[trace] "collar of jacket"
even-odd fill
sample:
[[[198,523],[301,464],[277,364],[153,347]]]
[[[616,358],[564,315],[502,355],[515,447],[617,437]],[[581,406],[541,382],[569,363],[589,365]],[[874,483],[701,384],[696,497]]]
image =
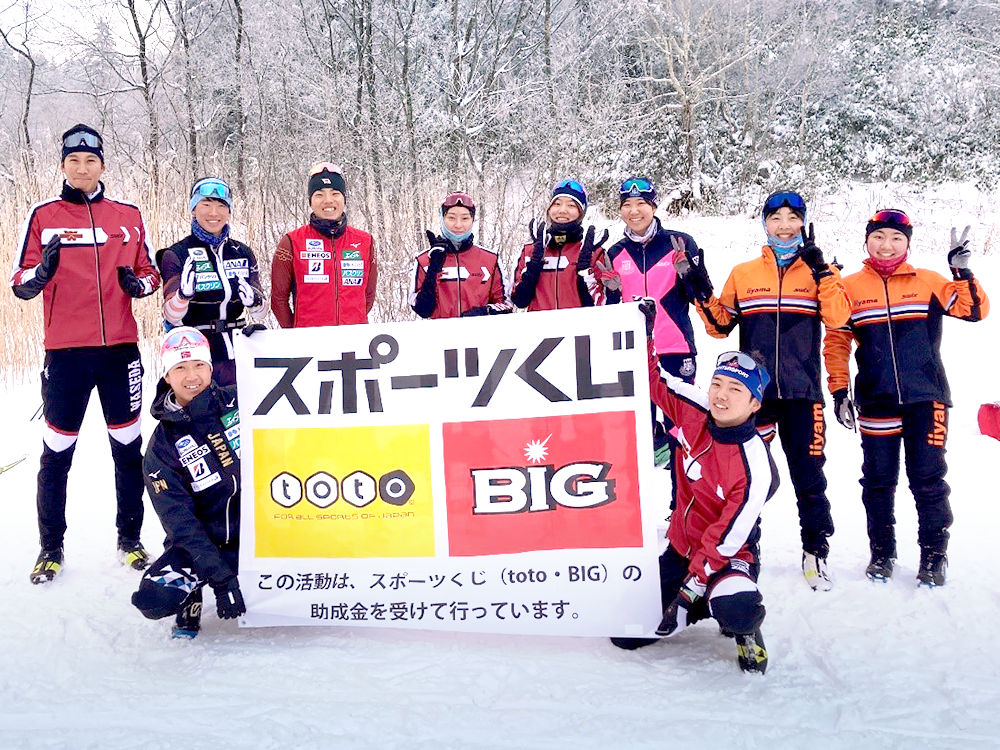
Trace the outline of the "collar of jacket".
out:
[[[448,240],[449,247],[446,252],[453,254],[457,254],[465,251],[472,247],[474,243],[474,234],[471,234],[461,241],[457,247],[452,240]]]
[[[103,182],[100,182],[97,190],[92,198],[90,198],[80,190],[71,186],[64,179],[61,195],[61,199],[71,203],[82,205],[89,203],[94,203],[103,199],[104,195],[104,187]]]
[[[754,414],[743,423],[732,427],[721,427],[717,425],[711,415],[708,416],[708,425],[709,431],[715,441],[724,444],[741,444],[751,439],[756,432],[756,414]]]
[[[768,265],[777,269],[778,267],[777,261],[772,249],[769,244],[763,244],[761,250],[761,254],[764,261]],[[798,263],[805,263],[800,256],[797,255],[792,262],[783,267],[786,271],[794,266]]]
[[[627,241],[636,247],[645,247],[659,234],[663,231],[662,226],[658,217],[654,216],[649,228],[646,229],[648,236],[644,234],[642,238],[636,239],[637,236],[632,233],[630,229],[626,228],[624,236]],[[649,229],[655,226],[655,230],[651,231]]]
[[[890,276],[915,275],[916,271],[915,267],[905,261],[897,267]],[[888,277],[883,277],[870,263],[868,258],[863,260],[863,270],[880,278],[890,278]]]
[[[197,396],[186,406],[178,410],[170,410],[166,404],[166,399],[173,391],[162,377],[157,385],[157,391],[150,412],[155,419],[165,422],[195,422],[207,416],[215,416],[219,411],[219,401],[222,395],[218,385],[213,380],[207,388]]]
[[[323,235],[332,239],[338,238],[346,231],[347,225],[347,216],[345,211],[339,220],[332,220],[322,219],[311,212],[309,223],[316,231]]]

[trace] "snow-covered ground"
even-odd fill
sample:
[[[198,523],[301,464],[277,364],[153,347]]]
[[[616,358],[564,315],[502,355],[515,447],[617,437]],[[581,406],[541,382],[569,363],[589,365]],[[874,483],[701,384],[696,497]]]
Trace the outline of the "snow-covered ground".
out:
[[[858,481],[861,458],[857,436],[836,424],[828,407],[827,475],[837,531],[830,544],[836,587],[829,593],[812,592],[801,577],[798,520],[780,449],[774,451],[784,483],[764,511],[762,588],[768,613],[763,629],[771,659],[766,676],[744,675],[737,668],[733,645],[709,622],[643,651],[622,652],[603,639],[509,637],[344,628],[239,629],[207,612],[200,637],[190,643],[169,639],[169,623],[145,621],[128,601],[140,577],[116,563],[111,455],[95,396],[84,426],[70,478],[65,570],[53,585],[33,588],[27,579],[37,551],[34,500],[41,425],[28,421],[39,402],[37,383],[0,389],[0,464],[27,452],[29,459],[0,478],[0,749],[169,748],[405,748],[411,750],[458,748],[766,748],[773,750],[844,748],[983,748],[1000,746],[1000,656],[996,633],[1000,612],[994,541],[1000,517],[997,488],[1000,443],[977,434],[977,405],[1000,398],[996,382],[999,311],[982,323],[946,322],[943,346],[954,396],[948,447],[954,513],[948,586],[935,590],[916,588],[916,516],[904,477],[897,499],[899,555],[895,578],[886,585],[871,584],[862,574],[869,555]],[[1000,301],[1000,257],[980,255],[989,234],[997,250],[997,205],[951,188],[921,198],[919,208],[903,193],[832,198],[814,209],[818,243],[852,272],[860,265],[864,218],[874,209],[891,203],[910,210],[918,224],[913,261],[946,272],[948,228],[974,223],[974,271]],[[708,251],[708,268],[719,286],[733,264],[756,253],[762,234],[756,219],[695,218],[669,223],[692,233]],[[700,336],[700,383],[705,383],[715,354],[734,345]],[[155,555],[162,531],[150,507],[142,540]]]

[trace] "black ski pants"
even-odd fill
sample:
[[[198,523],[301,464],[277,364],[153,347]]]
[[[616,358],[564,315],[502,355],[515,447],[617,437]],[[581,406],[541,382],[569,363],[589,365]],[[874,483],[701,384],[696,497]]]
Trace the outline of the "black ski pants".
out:
[[[759,561],[749,565],[741,560],[733,560],[724,568],[709,579],[706,595],[692,605],[689,623],[710,617],[716,619],[722,631],[728,635],[754,633],[760,626],[766,614],[761,595],[756,584],[760,568]],[[668,545],[659,558],[661,606],[664,611],[676,597],[689,574],[690,561]],[[611,639],[615,645],[628,651],[656,643],[659,638],[636,638],[616,637]],[[754,560],[758,559],[755,549]]]
[[[941,402],[922,402],[910,405],[868,405],[860,407],[858,420],[863,452],[862,479],[862,498],[866,511],[871,552],[896,557],[894,498],[899,476],[901,444],[905,453],[905,466],[910,489],[915,501],[918,518],[918,542],[923,550],[946,553],[953,516],[949,501],[950,489],[945,479],[947,468],[945,457],[949,407]]]
[[[43,550],[62,547],[66,528],[66,496],[68,476],[78,436],[92,391],[97,389],[108,430],[114,464],[117,501],[116,523],[120,539],[139,540],[144,511],[141,443],[142,367],[138,348],[134,343],[108,347],[88,347],[46,351],[41,388],[44,416],[46,424],[37,487],[37,503],[40,543]]]
[[[208,583],[198,573],[190,555],[180,548],[169,547],[145,572],[140,582],[139,588],[132,596],[132,603],[147,619],[159,619],[177,614],[184,606],[192,594],[201,590]],[[238,571],[238,547],[220,549],[223,558],[233,571]]]
[[[824,474],[825,456],[825,422],[822,403],[804,399],[765,399],[757,416],[757,432],[769,444],[777,433],[788,465],[790,477],[796,497],[803,551],[825,559],[829,552],[828,538],[835,533],[830,503],[826,495],[827,482]]]

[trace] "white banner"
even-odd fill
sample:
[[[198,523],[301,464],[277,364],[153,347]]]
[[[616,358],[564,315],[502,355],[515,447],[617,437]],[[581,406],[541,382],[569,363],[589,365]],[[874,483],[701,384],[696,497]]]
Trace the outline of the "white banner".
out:
[[[633,304],[575,310],[403,323],[264,331],[236,342],[242,438],[242,502],[240,577],[248,608],[244,626],[339,625],[558,635],[642,635],[651,633],[660,620],[656,519],[650,501],[653,487],[646,346],[642,316]]]

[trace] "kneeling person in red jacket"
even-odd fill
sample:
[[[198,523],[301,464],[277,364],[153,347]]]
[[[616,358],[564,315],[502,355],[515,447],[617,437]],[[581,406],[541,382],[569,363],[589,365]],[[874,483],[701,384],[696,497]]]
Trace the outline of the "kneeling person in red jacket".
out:
[[[160,350],[164,372],[150,413],[160,421],[149,441],[143,465],[146,486],[167,537],[163,554],[147,571],[131,601],[149,620],[176,615],[174,637],[194,638],[200,628],[202,589],[207,582],[215,592],[218,616],[223,619],[237,618],[246,611],[237,576],[240,509],[239,417],[235,385],[221,387],[212,381],[211,345],[200,331],[190,327],[177,327],[168,333]]]
[[[651,398],[679,428],[681,461],[676,474],[677,506],[667,531],[668,546],[660,558],[661,597],[665,610],[656,635],[672,637],[702,618],[716,618],[723,632],[736,640],[739,665],[744,671],[765,672],[768,657],[759,628],[766,614],[756,582],[759,573],[758,544],[760,535],[759,518],[764,504],[776,491],[779,478],[768,447],[756,431],[755,418],[770,378],[765,369],[743,352],[729,352],[720,356],[707,393],[666,372],[666,382],[661,378],[655,354],[650,347],[649,366]],[[651,644],[657,639],[615,638],[611,640],[621,648],[632,649]],[[655,304],[645,300],[642,306],[651,332]]]

